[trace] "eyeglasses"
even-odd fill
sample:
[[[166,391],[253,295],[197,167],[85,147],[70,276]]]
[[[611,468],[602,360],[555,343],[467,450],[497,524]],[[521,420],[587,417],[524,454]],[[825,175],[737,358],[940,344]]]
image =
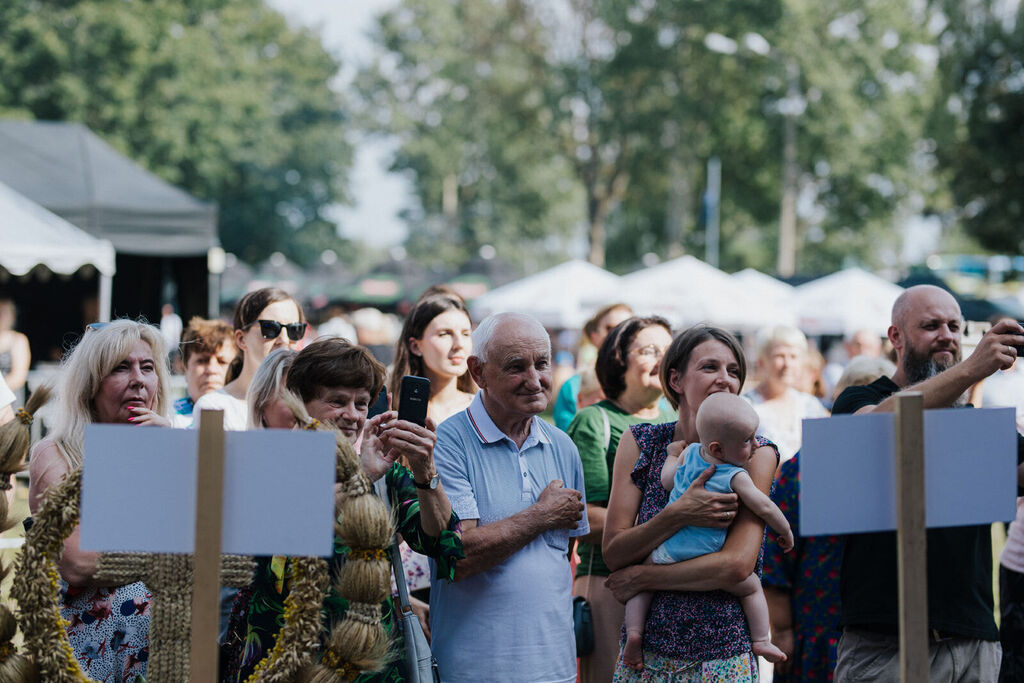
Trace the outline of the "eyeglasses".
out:
[[[98,331],[102,329],[110,324],[110,322],[94,322],[86,325],[86,332],[90,331]]]
[[[634,353],[642,358],[654,360],[656,361],[661,359],[666,351],[661,348],[652,344],[646,346],[630,350]]]
[[[286,330],[288,338],[292,341],[298,341],[302,339],[306,330],[307,322],[300,322],[285,324],[272,320],[263,320],[261,319],[245,325],[242,329],[247,331],[252,325],[259,324],[262,337],[266,340],[273,340],[278,338],[281,332],[282,328]]]

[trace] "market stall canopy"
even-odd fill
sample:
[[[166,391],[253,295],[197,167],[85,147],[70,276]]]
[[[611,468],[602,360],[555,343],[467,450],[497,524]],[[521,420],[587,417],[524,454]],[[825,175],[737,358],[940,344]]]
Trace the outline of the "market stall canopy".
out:
[[[480,320],[490,314],[506,312],[526,313],[535,317],[546,327],[564,329],[580,329],[592,312],[609,301],[583,302],[585,295],[597,291],[611,291],[612,300],[617,300],[614,294],[619,277],[597,266],[581,260],[571,260],[551,268],[499,287],[473,300],[470,305],[475,320]]]
[[[48,211],[0,182],[0,266],[14,276],[25,276],[37,266],[43,266],[55,273],[69,275],[86,266],[93,266],[99,273],[99,320],[109,320],[111,309],[111,283],[115,270],[115,250],[109,241],[95,238],[62,218]]]
[[[0,265],[14,276],[25,275],[39,264],[56,273],[71,274],[87,264],[93,266],[103,275],[109,277],[115,273],[115,253],[110,241],[96,238],[42,207],[0,182]]]
[[[118,253],[149,256],[201,256],[217,244],[216,205],[198,200],[154,175],[118,152],[83,125],[74,123],[0,120],[0,180],[18,192],[95,236],[109,240]]]
[[[699,322],[706,322],[732,330],[751,331],[772,324],[792,324],[795,318],[786,307],[760,294],[756,288],[744,286],[728,274],[692,256],[687,255],[623,276],[615,289],[596,293],[587,298],[599,297],[609,300],[620,300],[630,305],[638,315],[662,315],[675,327],[689,326]]]
[[[891,320],[891,311],[896,298],[903,292],[903,288],[873,274],[858,268],[849,268],[809,282],[796,287],[794,302],[799,318],[798,325],[807,335],[847,335],[865,328],[882,337],[886,336]]]
[[[754,291],[774,301],[780,305],[787,303],[794,295],[795,288],[789,284],[753,268],[747,268],[732,275],[733,279],[740,283],[748,291]]]

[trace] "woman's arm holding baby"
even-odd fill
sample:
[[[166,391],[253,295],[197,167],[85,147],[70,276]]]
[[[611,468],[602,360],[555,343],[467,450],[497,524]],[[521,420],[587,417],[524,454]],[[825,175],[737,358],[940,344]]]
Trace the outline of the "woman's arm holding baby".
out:
[[[754,571],[763,537],[764,524],[760,518],[745,506],[740,506],[739,511],[729,530],[722,550],[683,562],[669,565],[632,565],[614,571],[605,584],[620,602],[624,602],[637,593],[645,590],[664,591],[704,591],[722,589],[742,581]],[[773,447],[765,446],[757,449],[747,468],[753,482],[761,492],[769,491],[778,463],[777,453]]]

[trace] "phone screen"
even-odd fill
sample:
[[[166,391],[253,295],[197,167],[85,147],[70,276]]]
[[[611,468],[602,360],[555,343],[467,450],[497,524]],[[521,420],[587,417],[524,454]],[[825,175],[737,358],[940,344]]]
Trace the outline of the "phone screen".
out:
[[[368,419],[387,411],[388,406],[387,395],[387,388],[382,388],[373,404],[369,407],[367,415]]]

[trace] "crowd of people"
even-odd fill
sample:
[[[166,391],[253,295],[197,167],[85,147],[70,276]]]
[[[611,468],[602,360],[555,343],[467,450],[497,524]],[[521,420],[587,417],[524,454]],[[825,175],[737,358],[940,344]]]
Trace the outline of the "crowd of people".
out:
[[[29,463],[29,509],[35,514],[50,489],[82,464],[85,427],[93,423],[193,429],[205,409],[222,410],[228,430],[292,429],[327,424],[358,454],[361,471],[388,502],[400,540],[397,562],[443,681],[757,681],[760,656],[775,664],[775,680],[895,681],[900,677],[895,533],[806,538],[798,535],[801,421],[836,414],[892,411],[894,393],[913,386],[929,409],[1023,398],[1011,380],[1024,329],[1013,320],[996,321],[967,359],[961,359],[962,317],[953,296],[932,286],[907,289],[895,303],[887,339],[858,331],[844,340],[844,354],[825,362],[799,330],[780,326],[762,330],[752,346],[756,378],[748,384],[748,359],[742,343],[731,332],[702,323],[676,332],[662,317],[641,317],[620,303],[599,309],[582,331],[589,348],[574,374],[557,388],[550,332],[529,315],[504,313],[474,323],[463,299],[443,287],[430,288],[410,310],[386,366],[371,349],[341,335],[313,335],[299,300],[281,290],[265,287],[239,300],[231,322],[197,319],[155,327],[132,319],[89,325],[63,363],[46,436],[33,446]],[[932,681],[1024,681],[1024,506],[1021,497],[1000,566],[1002,631],[995,625],[991,533],[988,525],[928,530],[929,648]],[[95,579],[98,555],[80,549],[77,530],[65,540],[58,568],[61,614],[74,655],[88,678],[132,682],[147,671],[151,592],[143,582],[109,586]],[[221,589],[220,680],[252,681],[280,637],[294,580],[295,557],[258,557],[253,582],[240,590]],[[369,672],[320,654],[313,660],[347,680],[410,680],[394,579],[378,610],[354,612],[341,580],[333,582],[322,603],[322,652],[330,654],[342,618],[379,623],[392,647]],[[0,369],[20,391],[28,361],[10,308],[0,301]],[[403,376],[430,380],[424,420],[400,419]],[[345,565],[372,552],[338,538],[329,562],[331,577],[343,576]],[[0,424],[26,415],[19,396],[0,381]],[[172,398],[169,368],[180,362],[186,395]],[[1024,438],[1018,434],[1018,488],[1024,483]],[[578,629],[588,629],[589,652],[577,654]],[[589,609],[589,620],[574,620],[573,597]],[[164,340],[169,329],[179,336],[172,349]],[[339,481],[338,496],[352,495]]]

